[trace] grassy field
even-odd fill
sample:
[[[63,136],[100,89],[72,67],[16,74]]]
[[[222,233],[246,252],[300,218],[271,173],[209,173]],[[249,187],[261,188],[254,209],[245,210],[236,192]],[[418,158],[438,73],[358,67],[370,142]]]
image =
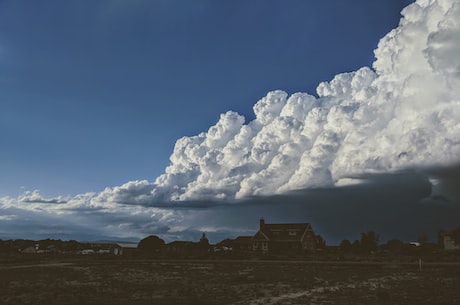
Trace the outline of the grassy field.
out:
[[[282,304],[413,304],[460,304],[460,264],[425,264],[420,271],[418,264],[370,263],[268,261],[197,261],[118,260],[114,259],[96,260],[76,260],[39,262],[35,261],[6,263],[0,264],[0,304],[8,305],[35,304],[103,304],[107,305],[118,304]]]

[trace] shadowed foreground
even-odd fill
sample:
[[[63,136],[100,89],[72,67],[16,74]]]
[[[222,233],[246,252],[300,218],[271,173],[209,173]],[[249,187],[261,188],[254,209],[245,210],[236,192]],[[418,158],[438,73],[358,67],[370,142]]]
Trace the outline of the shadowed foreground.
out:
[[[420,272],[418,264],[371,263],[301,262],[271,261],[174,261],[134,260],[129,261],[113,260],[82,260],[48,263],[0,264],[0,304],[26,304],[211,304],[424,304],[460,304],[460,264],[437,264],[425,265]]]

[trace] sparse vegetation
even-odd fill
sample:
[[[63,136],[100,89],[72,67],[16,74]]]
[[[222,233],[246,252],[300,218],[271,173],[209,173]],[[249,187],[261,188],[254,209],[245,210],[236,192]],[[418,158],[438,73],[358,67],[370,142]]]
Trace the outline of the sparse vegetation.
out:
[[[299,261],[252,261],[130,260],[96,260],[81,259],[71,261],[50,263],[0,264],[0,304],[8,305],[27,304],[108,304],[162,304],[166,305],[207,304],[353,304],[460,304],[460,266],[456,264],[447,265],[427,264],[420,272],[416,263],[400,264],[376,263],[326,263]]]
[[[143,239],[138,243],[137,248],[144,252],[149,253],[156,253],[160,252],[160,251],[165,244],[164,240],[155,235],[151,235]]]

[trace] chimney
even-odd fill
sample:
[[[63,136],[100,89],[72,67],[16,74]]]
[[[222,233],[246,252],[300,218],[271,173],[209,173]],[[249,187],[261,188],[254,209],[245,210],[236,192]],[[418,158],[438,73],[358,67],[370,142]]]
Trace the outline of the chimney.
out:
[[[261,218],[260,219],[260,230],[263,230],[261,229],[265,226],[265,222],[263,217]]]

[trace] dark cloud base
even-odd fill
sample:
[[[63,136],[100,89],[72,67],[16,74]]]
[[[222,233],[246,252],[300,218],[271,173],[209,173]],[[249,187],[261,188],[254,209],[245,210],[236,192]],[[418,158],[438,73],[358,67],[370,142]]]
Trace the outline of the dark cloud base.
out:
[[[382,241],[396,238],[407,241],[415,240],[422,235],[427,235],[432,241],[436,241],[436,235],[439,230],[460,226],[460,203],[457,197],[432,196],[432,187],[428,174],[436,173],[445,185],[459,185],[460,167],[431,169],[426,172],[416,171],[407,171],[390,174],[375,174],[358,177],[366,181],[360,184],[340,187],[300,190],[287,194],[263,197],[259,196],[235,202],[184,202],[174,205],[174,209],[201,210],[199,220],[211,226],[222,227],[246,228],[250,232],[257,230],[259,217],[264,217],[267,222],[310,222],[318,233],[322,234],[330,244],[337,244],[343,239],[359,239],[361,232],[372,230],[379,233]],[[229,232],[210,233],[210,237],[221,237]]]
[[[177,240],[198,240],[202,232],[206,232],[212,243],[226,238],[254,234],[258,228],[259,218],[264,217],[267,223],[292,222],[308,222],[312,224],[315,231],[323,236],[329,244],[337,244],[344,239],[359,239],[360,233],[372,230],[380,234],[382,242],[395,238],[405,241],[413,241],[424,234],[435,242],[437,233],[440,229],[451,229],[460,226],[460,197],[456,186],[460,186],[460,165],[448,167],[410,170],[384,174],[369,174],[352,178],[359,179],[361,183],[348,186],[300,190],[280,195],[250,197],[243,200],[188,201],[138,204],[116,204],[109,209],[105,207],[90,207],[81,206],[70,209],[61,209],[65,214],[55,214],[53,210],[47,211],[48,207],[57,207],[54,203],[43,204],[40,209],[32,211],[11,207],[3,208],[3,215],[12,215],[0,229],[0,239],[25,238],[40,239],[47,238],[74,239],[83,241],[100,240],[122,240],[136,241],[148,235],[155,234],[168,241]]]

